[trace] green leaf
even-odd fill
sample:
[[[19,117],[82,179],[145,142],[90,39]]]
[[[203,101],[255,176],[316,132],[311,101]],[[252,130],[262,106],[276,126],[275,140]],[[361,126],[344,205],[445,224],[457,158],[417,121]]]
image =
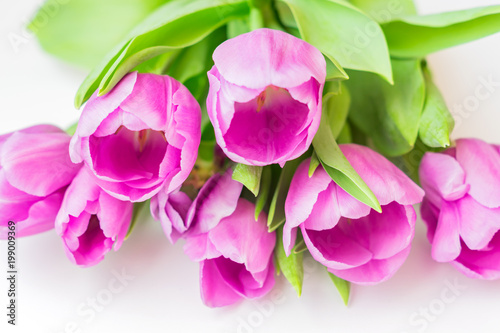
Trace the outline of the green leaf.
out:
[[[198,151],[198,158],[208,162],[212,162],[214,158],[214,151],[216,143],[215,133],[213,127],[211,123],[207,123],[203,128],[201,137],[200,144]]]
[[[111,90],[118,81],[131,70],[143,62],[161,54],[176,49],[188,47],[200,41],[216,29],[231,20],[248,15],[249,9],[247,1],[243,0],[176,0],[161,6],[132,31],[127,38],[106,56],[104,60],[89,74],[80,87],[75,98],[75,104],[78,109],[91,95],[98,88],[100,96]]]
[[[73,124],[65,131],[68,135],[73,136],[75,133],[78,126],[78,122],[76,122]]]
[[[329,81],[325,87],[325,91],[326,93],[323,97],[323,112],[327,112],[325,113],[328,114],[329,124],[333,135],[336,139],[341,131],[347,119],[348,114],[351,100],[349,92],[345,85],[341,85],[340,92],[335,86],[333,91],[328,91],[330,83]]]
[[[339,186],[356,199],[366,204],[381,213],[380,205],[374,194],[351,165],[344,155],[336,142],[332,132],[328,124],[328,114],[323,113],[321,122],[318,130],[313,140],[314,149],[323,167],[333,180]]]
[[[128,231],[125,237],[126,241],[130,236],[136,225],[138,220],[139,220],[139,217],[144,210],[144,208],[149,206],[150,202],[149,200],[142,202],[134,203],[133,212],[130,226],[129,227]]]
[[[308,172],[308,176],[311,178],[317,168],[320,164],[320,161],[315,152],[313,151],[310,162],[310,164]]]
[[[345,82],[351,93],[350,119],[358,128],[371,137],[378,150],[387,155],[393,156],[405,154],[412,149],[418,135],[419,122],[425,99],[425,84],[419,60],[393,60],[392,64],[394,71],[394,85],[390,85],[375,75],[369,73],[355,72],[349,72],[351,79]]]
[[[430,73],[427,67],[424,67],[423,70],[426,87],[426,99],[425,104],[420,121],[419,132],[419,137],[425,145],[432,147],[440,147],[444,148],[450,145],[449,137],[454,126],[454,121],[439,90],[434,84]]]
[[[48,0],[43,4],[27,27],[35,33],[41,45],[46,51],[74,64],[88,68],[92,68],[111,50],[113,46],[122,41],[129,31],[157,8],[169,0],[131,0],[127,1],[117,0],[72,0],[68,1]]]
[[[290,7],[303,39],[316,47],[331,60],[336,59],[341,67],[352,69],[377,73],[385,78],[388,82],[392,82],[392,73],[388,50],[384,35],[379,25],[373,20],[355,7],[346,2],[338,0],[281,0]]]
[[[354,142],[353,141],[351,129],[349,122],[345,122],[344,126],[336,139],[337,139],[338,144],[342,144]]]
[[[269,209],[268,220],[268,226],[269,232],[276,230],[279,226],[285,222],[285,215],[284,206],[289,187],[294,174],[296,170],[302,161],[306,159],[306,154],[303,155],[294,160],[286,162],[281,172]]]
[[[303,253],[296,253],[292,252],[287,258],[284,248],[283,243],[283,232],[282,228],[278,228],[276,233],[277,239],[275,249],[275,257],[280,270],[296,291],[298,296],[301,296],[303,281],[304,274],[303,265]]]
[[[389,47],[392,56],[404,58],[420,58],[437,51],[454,46],[472,41],[492,34],[500,31],[500,6],[493,6],[477,8],[423,16],[413,15],[402,17],[394,21],[385,23],[382,25]]]
[[[329,272],[327,273],[330,277],[335,286],[343,300],[343,301],[346,307],[348,304],[350,293],[350,282],[342,279]]]
[[[260,214],[264,208],[267,203],[272,183],[272,166],[265,166],[262,170],[262,174],[260,184],[260,190],[257,196],[255,208],[255,220],[257,221]]]
[[[261,177],[263,168],[262,166],[254,166],[238,163],[235,168],[233,172],[232,179],[241,183],[248,189],[256,196],[259,194],[260,184]]]
[[[398,0],[394,1],[382,0],[349,0],[353,5],[360,9],[367,14],[369,14],[372,18],[378,22],[386,22],[391,21],[395,19],[404,15],[408,15],[417,14],[416,9],[413,0]]]

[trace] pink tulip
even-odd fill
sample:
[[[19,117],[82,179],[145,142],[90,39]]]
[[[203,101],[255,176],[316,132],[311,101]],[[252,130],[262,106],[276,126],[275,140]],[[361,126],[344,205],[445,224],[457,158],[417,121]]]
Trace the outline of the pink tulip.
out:
[[[49,125],[41,125],[31,127],[15,132],[0,136],[0,238],[4,240],[7,236],[7,225],[10,220],[16,223],[16,238],[36,234],[54,228],[54,219],[61,205],[64,193],[68,185],[81,167],[81,165],[73,164],[69,157],[68,149],[71,137],[57,127]]]
[[[188,216],[189,230],[186,234],[187,240],[185,246],[185,251],[192,260],[200,262],[200,279],[202,299],[207,306],[218,307],[232,304],[243,298],[251,299],[261,297],[270,291],[274,284],[274,269],[272,255],[275,243],[275,235],[267,230],[267,218],[263,212],[255,222],[255,205],[240,197],[241,184],[231,179],[231,170],[222,175],[217,175],[208,181],[191,207]]]
[[[234,161],[252,165],[283,164],[302,155],[309,147],[320,123],[322,95],[326,74],[326,63],[320,51],[304,41],[281,31],[266,29],[259,29],[228,40],[218,46],[213,55],[215,65],[208,73],[210,87],[207,102],[207,111],[215,130],[217,142],[227,156]]]
[[[375,284],[389,279],[399,268],[408,256],[414,233],[416,215],[412,205],[421,202],[424,192],[400,170],[382,156],[366,147],[353,144],[339,145],[342,151],[353,167],[374,193],[382,207],[382,213],[377,212],[354,198],[332,181],[330,177],[321,166],[317,168],[312,177],[308,177],[309,159],[305,160],[298,168],[292,180],[285,204],[286,222],[284,228],[283,240],[286,253],[290,254],[296,239],[297,227],[301,230],[305,243],[312,256],[332,273],[341,278],[359,284]]]
[[[121,201],[109,195],[99,187],[88,169],[83,168],[77,175],[65,193],[61,208],[56,218],[55,226],[57,233],[61,236],[66,254],[73,263],[86,267],[94,265],[100,262],[113,246],[115,251],[119,249],[125,237],[130,226],[133,208],[133,203],[126,201]]]
[[[169,194],[162,190],[151,199],[150,206],[151,214],[155,219],[160,221],[165,234],[172,244],[174,243],[187,231],[186,218],[188,210],[192,202],[190,198],[183,192],[177,190]]]
[[[461,139],[456,141],[456,148],[451,148],[441,153],[426,153],[422,160],[419,171],[420,179],[426,195],[421,208],[422,217],[428,228],[427,236],[432,245],[432,257],[438,262],[450,262],[459,270],[466,275],[473,278],[492,279],[500,279],[500,209],[500,148],[477,139]]]
[[[200,130],[201,112],[198,104],[187,88],[171,77],[148,74],[139,74],[136,72],[127,74],[108,94],[101,96],[94,94],[87,103],[81,115],[77,130],[71,142],[71,159],[75,162],[83,161],[96,177],[99,185],[108,193],[114,197],[122,200],[143,201],[150,198],[164,187],[166,192],[171,192],[179,187],[188,176],[195,162],[200,141]]]

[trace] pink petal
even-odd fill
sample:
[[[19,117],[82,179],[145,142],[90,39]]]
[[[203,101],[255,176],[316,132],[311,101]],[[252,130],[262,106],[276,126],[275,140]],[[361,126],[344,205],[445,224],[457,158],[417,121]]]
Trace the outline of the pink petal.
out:
[[[313,258],[328,268],[337,269],[346,269],[362,265],[370,261],[373,257],[372,253],[354,239],[347,235],[339,228],[334,228],[320,231],[308,230],[301,224],[301,229],[305,243]]]
[[[345,280],[362,285],[372,285],[383,282],[391,278],[402,265],[408,256],[411,246],[409,246],[390,258],[378,260],[372,260],[361,266],[349,269],[342,270],[328,269],[333,274]]]
[[[494,208],[494,209],[485,207],[479,203],[470,195],[466,195],[465,197],[455,202],[456,208],[458,210],[459,220],[460,236],[470,250],[479,250],[485,248],[500,228],[500,208]]]
[[[457,160],[462,166],[466,176],[466,181],[470,186],[469,194],[480,203],[485,206],[491,208],[500,207],[500,156],[497,150],[492,146],[478,139],[459,139],[456,143],[456,156]]]
[[[326,75],[326,65],[323,55],[315,48],[309,44],[291,35],[277,30],[265,29],[260,29],[238,36],[223,43],[214,51],[213,58],[216,66],[223,77],[234,84],[255,89],[262,89],[269,85],[287,88],[297,86],[313,77],[319,82],[324,82]]]
[[[428,198],[434,205],[440,207],[442,199],[452,201],[462,198],[468,192],[470,187],[465,181],[465,172],[457,161],[452,157],[444,154],[427,152],[423,157],[419,168],[419,176],[422,186],[425,191]]]
[[[458,257],[461,250],[459,230],[460,213],[455,203],[453,202],[444,202],[442,205],[437,226],[432,245],[432,257],[439,262],[446,262],[451,261]]]
[[[201,295],[204,304],[210,307],[220,307],[229,305],[234,303],[241,299],[241,296],[232,289],[222,277],[218,268],[214,260],[205,260],[200,263],[200,273]]]
[[[381,205],[386,205],[394,200],[403,205],[410,205],[420,203],[424,195],[424,191],[399,169],[384,157],[376,152],[367,147],[354,144],[341,144],[340,148],[353,167],[373,192]]]
[[[267,222],[267,218],[264,213],[259,215],[258,222],[254,220],[255,206],[246,200],[241,198],[238,202],[236,209],[233,214],[221,220],[219,224],[209,232],[209,238],[212,243],[223,256],[230,259],[235,262],[245,264],[246,269],[251,273],[264,271],[269,263],[275,244],[275,233],[268,233]]]
[[[69,184],[80,168],[80,165],[73,164],[69,158],[68,149],[70,137],[64,133],[50,133],[36,134],[17,132],[10,136],[8,140],[3,144],[1,157],[0,161],[5,177],[11,185],[24,192],[38,196],[46,196],[61,188]]]
[[[243,185],[232,179],[232,169],[229,168],[223,175],[219,174],[215,174],[203,185],[188,212],[187,219],[187,225],[190,229],[190,233],[194,234],[207,232],[214,227],[225,217],[229,216],[235,211]]]

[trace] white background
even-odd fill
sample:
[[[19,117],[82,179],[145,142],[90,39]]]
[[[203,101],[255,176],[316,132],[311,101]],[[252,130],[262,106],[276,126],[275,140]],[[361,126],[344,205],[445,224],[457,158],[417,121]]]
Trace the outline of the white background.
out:
[[[283,278],[279,277],[273,295],[258,301],[247,301],[222,309],[210,309],[203,306],[199,297],[198,264],[189,261],[182,251],[182,242],[174,246],[168,243],[158,223],[147,220],[123,246],[119,252],[111,253],[97,267],[82,269],[72,265],[63,254],[61,242],[53,231],[18,241],[19,291],[18,327],[6,326],[6,284],[4,273],[0,273],[0,332],[158,332],[354,332],[406,333],[421,332],[500,332],[500,281],[483,281],[467,279],[449,265],[434,262],[430,256],[430,247],[425,237],[425,228],[420,220],[410,257],[393,279],[380,285],[368,287],[353,286],[350,305],[346,308],[322,268],[308,260],[302,298],[298,298]],[[26,34],[23,28],[41,0],[10,1],[2,0],[0,4],[0,134],[40,123],[52,123],[65,128],[77,120],[79,112],[73,108],[73,97],[86,72],[72,67],[44,53],[29,34],[16,51],[9,42],[9,36]],[[428,58],[435,78],[457,120],[453,138],[473,136],[500,144],[500,86],[487,98],[473,105],[481,79],[492,75],[493,81],[500,82],[500,33],[482,40],[434,54]],[[474,0],[422,0],[417,2],[420,13],[432,13],[500,3],[500,1]],[[113,274],[123,270],[133,278],[120,292],[111,294],[109,284],[115,282]],[[94,313],[87,304],[92,297],[104,301],[105,305]],[[5,242],[1,242],[0,272],[5,272]],[[424,312],[431,314],[425,320]],[[458,283],[459,289],[450,288]]]

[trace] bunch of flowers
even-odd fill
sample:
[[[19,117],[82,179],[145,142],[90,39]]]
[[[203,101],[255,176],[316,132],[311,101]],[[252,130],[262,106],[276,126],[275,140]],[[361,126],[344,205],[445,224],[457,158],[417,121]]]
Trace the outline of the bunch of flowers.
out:
[[[117,250],[140,223],[138,211],[147,206],[171,243],[183,239],[186,256],[200,264],[201,299],[208,306],[217,307],[263,296],[273,288],[276,273],[285,275],[300,296],[303,277],[302,259],[307,253],[324,266],[347,304],[350,283],[372,285],[388,280],[402,266],[410,251],[417,218],[413,205],[421,203],[422,216],[427,226],[434,260],[451,263],[470,278],[496,279],[500,277],[500,147],[475,139],[461,139],[449,148],[453,120],[423,58],[429,53],[496,32],[493,17],[500,17],[500,6],[418,17],[411,0],[397,1],[275,0],[208,0],[136,1],[137,12],[125,23],[101,22],[90,14],[104,4],[88,4],[76,23],[71,21],[80,0],[59,4],[57,16],[37,32],[37,20],[55,1],[47,1],[30,25],[47,51],[81,65],[95,66],[77,92],[76,107],[84,106],[77,124],[66,132],[51,125],[39,125],[0,136],[0,237],[7,238],[9,221],[15,222],[17,236],[29,236],[55,228],[70,261],[85,268],[99,263],[111,249]],[[90,32],[74,35],[88,19],[99,28],[113,26],[107,37]],[[422,162],[410,158],[416,151]]]

